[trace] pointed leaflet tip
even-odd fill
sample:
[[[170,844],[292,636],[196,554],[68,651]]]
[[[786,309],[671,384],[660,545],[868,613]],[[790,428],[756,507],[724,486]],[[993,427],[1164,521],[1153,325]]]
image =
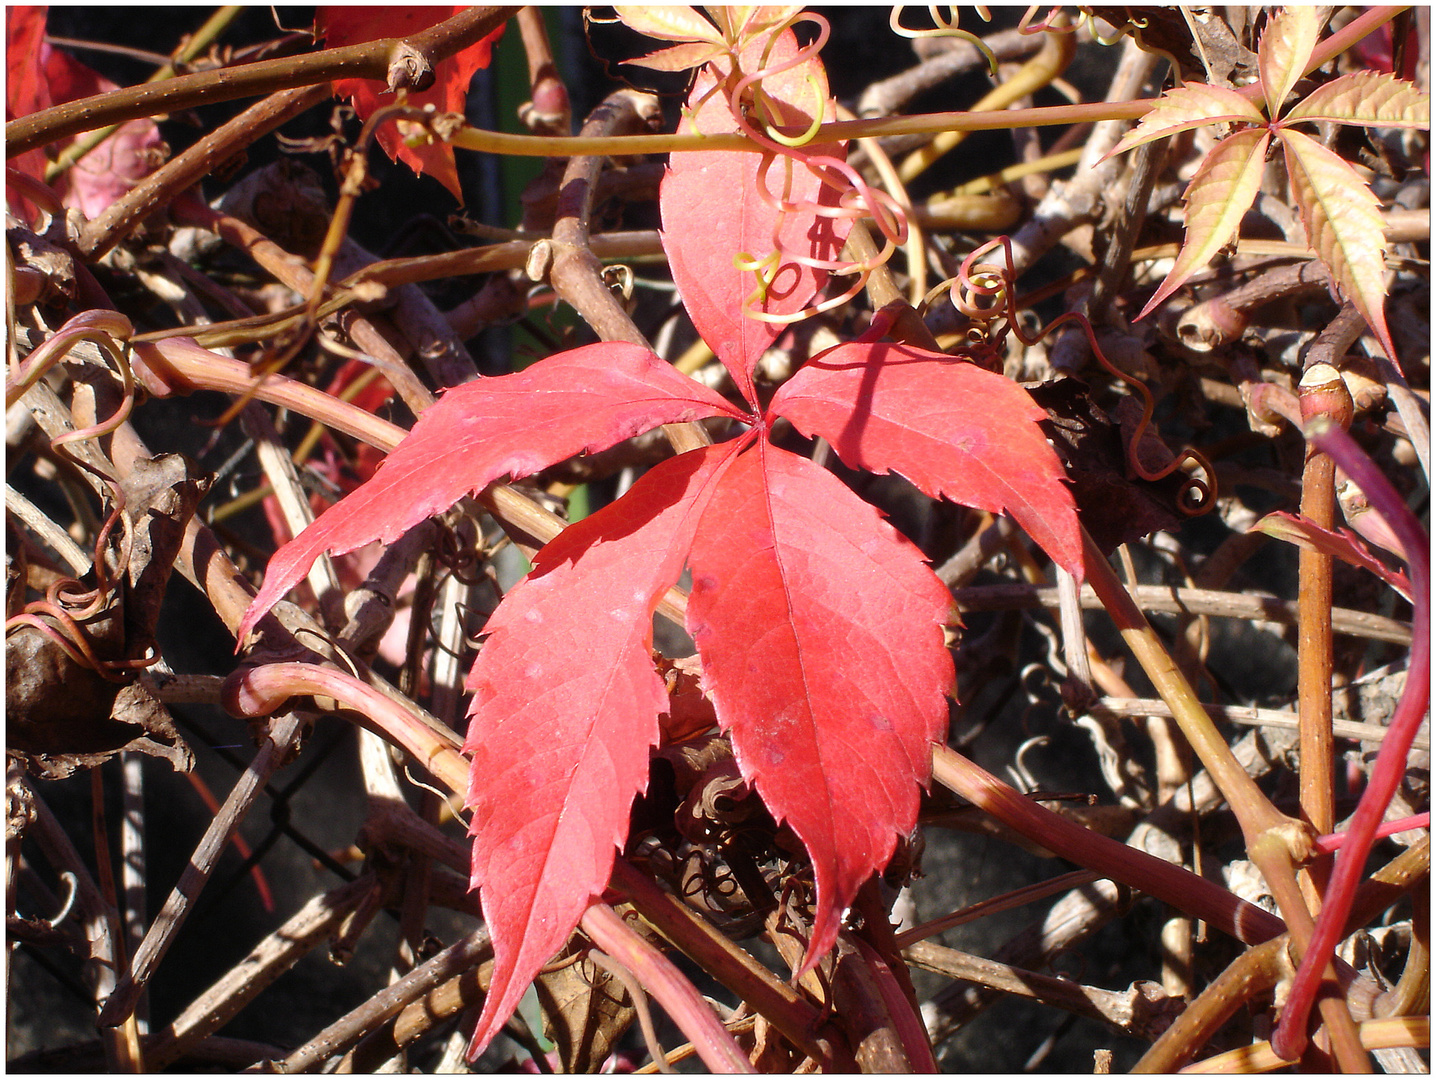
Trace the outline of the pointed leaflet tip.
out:
[[[802,311],[828,280],[829,272],[798,263],[798,258],[837,261],[851,223],[847,218],[819,217],[816,206],[834,207],[840,195],[801,160],[784,155],[769,159],[755,151],[698,151],[673,154],[659,191],[664,248],[683,303],[696,329],[728,370],[741,394],[751,403],[756,402],[751,373],[760,356],[786,329],[785,324],[761,320],[744,313],[749,306],[779,317]],[[783,108],[786,123],[806,126],[821,102],[824,119],[831,119],[833,109],[822,64],[812,57],[797,66],[765,76],[762,85],[769,100]],[[680,132],[729,133],[739,130],[726,97],[707,68],[698,76],[688,101],[696,111],[680,125]],[[799,53],[791,30],[777,36],[770,56],[762,56],[767,39],[761,37],[743,52],[744,70],[779,66]],[[774,277],[763,300],[757,300],[759,285],[755,270],[740,268],[741,262],[761,263],[776,251],[779,260],[762,271]],[[842,147],[828,144],[800,148],[799,155],[843,157]],[[782,214],[763,194],[795,205]]]
[[[833,945],[843,912],[867,878],[887,865],[899,837],[914,828],[920,789],[930,778],[932,744],[944,736],[954,668],[942,634],[951,599],[916,548],[827,470],[765,442],[736,459],[715,489],[694,538],[689,560],[695,582],[688,604],[688,627],[698,643],[705,683],[722,728],[731,735],[740,773],[757,789],[771,813],[799,836],[810,853],[817,893],[814,927],[804,964],[808,968]]]
[[[469,1052],[477,1055],[508,1019],[534,976],[559,950],[608,882],[616,850],[625,841],[632,798],[646,785],[649,750],[659,737],[658,715],[669,706],[665,683],[655,670],[651,650],[653,612],[661,595],[678,579],[693,531],[710,493],[738,444],[727,443],[690,452],[655,465],[622,498],[565,530],[536,556],[534,571],[507,594],[486,625],[487,637],[467,683],[474,694],[464,749],[472,758],[467,805],[472,809],[472,876],[495,947],[493,977]]]
[[[1293,191],[1310,244],[1330,272],[1339,296],[1352,301],[1375,333],[1389,358],[1396,356],[1384,315],[1385,283],[1385,223],[1380,212],[1380,202],[1349,163],[1308,136],[1294,130],[1282,129],[1278,133]]]
[[[260,592],[245,614],[237,635],[240,644],[273,604],[300,580],[321,553],[344,554],[376,539],[391,542],[411,527],[504,476],[524,477],[580,453],[599,451],[659,425],[737,413],[720,395],[683,375],[645,348],[625,343],[601,343],[557,354],[515,374],[476,380],[445,392],[436,404],[423,413],[403,442],[384,460],[374,477],[329,509],[272,557]]]
[[[315,14],[315,32],[330,48],[390,37],[404,37],[419,33],[465,10],[463,6],[416,7],[401,4],[371,7],[349,6],[318,7]],[[463,112],[470,82],[476,71],[489,66],[493,44],[500,38],[506,24],[502,24],[490,34],[436,65],[434,84],[421,91],[407,90],[407,105],[420,109],[430,105],[440,112]],[[417,174],[428,174],[441,181],[462,205],[463,199],[451,145],[429,141],[410,147],[404,140],[401,126],[409,121],[384,124],[375,135],[391,160],[404,160]],[[374,79],[338,79],[334,84],[335,95],[352,100],[361,119],[366,120],[382,105],[392,104],[397,98]]]
[[[1039,424],[1047,415],[1027,393],[1009,379],[955,358],[902,344],[853,342],[841,345],[812,360],[777,391],[769,410],[787,418],[805,435],[825,437],[847,465],[877,473],[896,471],[929,495],[989,511],[1009,513],[1057,563],[1081,581],[1084,568],[1080,528],[1061,462]]]
[[[1270,135],[1265,129],[1251,128],[1233,134],[1209,151],[1185,192],[1186,237],[1183,245],[1167,277],[1136,318],[1144,318],[1213,257],[1236,233],[1242,218],[1253,202],[1259,189]]]
[[[1225,88],[1204,84],[1188,84],[1168,91],[1159,98],[1152,108],[1101,160],[1105,160],[1147,142],[1213,123],[1223,122],[1263,124],[1266,120],[1259,109],[1239,93]]]
[[[1329,122],[1375,127],[1428,128],[1430,121],[1430,98],[1409,82],[1386,73],[1358,71],[1340,77],[1319,87],[1291,108],[1283,119],[1285,125],[1301,122]]]
[[[1315,6],[1289,5],[1270,17],[1258,45],[1258,60],[1263,92],[1270,118],[1276,120],[1289,93],[1304,73],[1320,34],[1321,21]]]

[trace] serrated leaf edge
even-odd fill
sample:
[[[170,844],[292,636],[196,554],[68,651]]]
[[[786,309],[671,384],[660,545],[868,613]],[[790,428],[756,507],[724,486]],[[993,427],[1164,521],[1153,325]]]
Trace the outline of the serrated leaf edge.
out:
[[[1248,129],[1228,137],[1211,150],[1186,190],[1186,238],[1170,272],[1138,316],[1143,318],[1166,299],[1194,273],[1205,265],[1235,233],[1243,216],[1254,200],[1260,185],[1266,150],[1272,136],[1265,129]],[[1230,165],[1236,175],[1217,173]],[[1213,220],[1198,220],[1214,214]]]
[[[1355,304],[1391,357],[1396,356],[1384,316],[1385,283],[1384,278],[1385,223],[1379,211],[1380,201],[1347,162],[1305,134],[1282,129],[1277,134],[1282,143],[1293,192],[1300,209],[1310,245],[1327,268],[1340,295]],[[1331,205],[1333,199],[1344,197],[1342,206]]]

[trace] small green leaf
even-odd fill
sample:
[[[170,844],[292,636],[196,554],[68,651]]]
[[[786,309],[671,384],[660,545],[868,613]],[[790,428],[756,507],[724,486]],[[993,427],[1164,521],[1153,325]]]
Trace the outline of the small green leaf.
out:
[[[1360,71],[1343,76],[1321,86],[1295,105],[1283,119],[1283,125],[1303,121],[1322,121],[1376,127],[1429,128],[1430,96],[1421,92],[1410,82],[1386,73]]]
[[[1202,269],[1216,252],[1233,237],[1243,216],[1254,200],[1259,189],[1270,135],[1265,129],[1248,129],[1228,137],[1210,151],[1186,190],[1186,238],[1171,271],[1137,318],[1144,317],[1169,296],[1196,271]]]
[[[1302,77],[1320,33],[1321,20],[1315,7],[1287,6],[1278,14],[1271,17],[1258,45],[1259,68],[1269,115],[1274,119],[1278,116],[1281,106],[1298,80]]]
[[[1396,356],[1384,316],[1384,259],[1385,235],[1379,200],[1347,162],[1309,137],[1294,130],[1282,129],[1277,133],[1283,145],[1288,174],[1312,248],[1327,267],[1340,296],[1353,302],[1376,334],[1389,357]]]
[[[1103,160],[1153,140],[1212,123],[1229,122],[1265,123],[1265,118],[1258,108],[1244,97],[1234,91],[1206,84],[1189,84],[1169,91],[1162,95],[1138,125],[1128,132]]]

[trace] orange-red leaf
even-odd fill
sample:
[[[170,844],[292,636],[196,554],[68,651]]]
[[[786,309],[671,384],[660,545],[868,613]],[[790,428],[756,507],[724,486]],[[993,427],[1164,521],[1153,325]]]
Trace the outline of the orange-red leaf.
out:
[[[6,121],[37,112],[54,104],[44,75],[42,55],[47,14],[47,7],[18,5],[6,8]],[[46,160],[43,150],[34,149],[9,160],[8,165],[37,180],[43,180]],[[7,185],[7,204],[26,221],[35,222],[35,209],[15,191],[13,185]]]
[[[1290,5],[1270,17],[1258,45],[1258,59],[1263,91],[1270,116],[1275,119],[1292,88],[1303,75],[1320,33],[1321,21],[1314,6]]]
[[[632,798],[646,786],[649,750],[659,739],[659,716],[669,699],[651,655],[652,616],[658,600],[679,577],[692,534],[713,485],[737,445],[729,442],[669,459],[646,473],[623,498],[566,529],[537,555],[533,572],[508,593],[486,624],[487,639],[466,684],[474,693],[464,750],[472,755],[468,804],[472,811],[472,886],[477,887],[494,945],[494,974],[469,1051],[477,1055],[510,1016],[533,977],[556,953],[608,882],[616,849],[625,840]]]
[[[466,9],[462,6],[422,7],[386,5],[377,7],[321,7],[315,10],[315,36],[323,39],[330,48],[390,37],[407,37],[427,29]],[[469,85],[475,72],[489,65],[492,47],[504,31],[502,26],[481,40],[436,65],[434,84],[422,92],[409,91],[407,102],[418,109],[431,104],[440,112],[462,112]],[[436,177],[463,203],[452,147],[442,143],[427,143],[412,147],[405,145],[399,123],[388,123],[376,133],[379,142],[391,159],[404,161],[416,171]],[[335,93],[353,102],[361,119],[367,119],[378,107],[395,102],[395,94],[388,92],[382,80],[346,79],[334,82]]]
[[[1206,84],[1188,84],[1165,92],[1136,126],[1128,132],[1104,158],[1108,158],[1147,142],[1205,125],[1220,122],[1265,123],[1265,117],[1249,100],[1234,91]]]
[[[942,631],[951,600],[916,548],[824,468],[764,442],[732,463],[713,493],[694,540],[689,559],[693,577],[687,622],[702,659],[704,683],[723,729],[731,732],[737,763],[778,820],[785,821],[804,842],[812,861],[817,890],[815,922],[804,965],[810,966],[833,945],[841,914],[864,881],[888,862],[899,836],[915,824],[920,788],[930,777],[931,744],[944,736],[953,669]]]
[[[1202,268],[1234,236],[1243,216],[1250,207],[1259,189],[1270,135],[1266,130],[1254,128],[1240,131],[1224,140],[1209,152],[1186,190],[1186,235],[1184,244],[1170,272],[1137,318],[1145,317],[1193,274]]]
[[[1065,484],[1063,465],[1038,424],[1047,415],[1021,387],[1002,376],[947,356],[902,344],[853,342],[835,347],[811,361],[779,389],[770,406],[808,436],[824,436],[847,465],[873,472],[897,471],[929,495],[996,512],[1009,512],[1056,561],[1080,580],[1083,575],[1082,539],[1072,496]]]
[[[761,154],[741,151],[699,151],[673,154],[660,190],[663,243],[680,296],[697,330],[729,371],[743,396],[754,402],[751,370],[764,350],[782,333],[785,326],[752,318],[743,311],[759,287],[754,273],[734,265],[740,254],[760,261],[778,249],[781,261],[759,310],[775,316],[802,311],[828,278],[828,272],[800,264],[797,258],[837,259],[848,229],[848,221],[795,210],[783,214],[763,197],[759,184],[792,203],[836,204],[839,196],[809,168],[784,156],[770,162],[760,178]],[[785,104],[785,123],[806,125],[820,102],[827,118],[833,114],[822,64],[814,58],[765,78],[762,83],[771,100]],[[699,76],[688,100],[698,108],[679,130],[726,134],[739,129],[723,92],[710,93],[717,81],[707,68]],[[797,53],[796,38],[788,30],[778,36],[768,63],[777,66]],[[762,41],[744,51],[744,70],[757,67]],[[804,148],[804,152],[843,157],[840,147],[828,145]]]
[[[390,542],[423,519],[444,510],[502,476],[524,477],[579,453],[598,451],[658,425],[737,413],[715,392],[684,376],[647,350],[627,343],[600,343],[555,355],[517,374],[481,379],[444,392],[367,483],[328,510],[271,558],[261,591],[246,614],[238,635],[241,641],[273,603],[303,577],[320,553],[342,554],[377,539]]]
[[[1295,130],[1283,129],[1279,133],[1292,189],[1311,245],[1330,272],[1338,293],[1353,302],[1376,334],[1389,357],[1396,357],[1384,315],[1385,228],[1378,199],[1348,163],[1309,137]]]
[[[1282,120],[1284,124],[1306,121],[1323,121],[1371,127],[1428,128],[1430,119],[1430,96],[1420,91],[1410,82],[1386,73],[1359,71],[1338,78],[1319,87],[1295,105]]]

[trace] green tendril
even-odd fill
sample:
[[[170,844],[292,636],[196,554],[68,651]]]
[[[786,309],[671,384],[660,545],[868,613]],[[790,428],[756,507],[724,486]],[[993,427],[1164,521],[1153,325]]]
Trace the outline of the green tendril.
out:
[[[776,250],[759,260],[747,252],[741,252],[734,256],[733,265],[741,273],[753,273],[757,282],[757,287],[744,302],[744,306],[758,306],[766,301],[769,288],[776,277],[781,255]]]
[[[773,111],[768,104],[769,96],[759,83],[754,85],[755,94],[754,98],[765,137],[788,148],[797,148],[811,142],[818,132],[823,122],[824,102],[821,88],[816,77],[810,72],[805,77],[805,85],[811,88],[817,103],[813,118],[807,130],[799,136],[788,136],[779,131],[773,119]]]
[[[936,5],[929,5],[929,13],[936,25],[934,29],[913,29],[902,26],[900,22],[903,5],[895,5],[890,12],[890,28],[897,35],[911,39],[953,37],[966,41],[979,51],[988,64],[990,74],[995,78],[998,74],[998,59],[988,46],[976,35],[958,27],[958,15],[956,7],[948,6],[948,18],[941,18]],[[992,18],[986,7],[978,6],[978,14],[987,22]]]

